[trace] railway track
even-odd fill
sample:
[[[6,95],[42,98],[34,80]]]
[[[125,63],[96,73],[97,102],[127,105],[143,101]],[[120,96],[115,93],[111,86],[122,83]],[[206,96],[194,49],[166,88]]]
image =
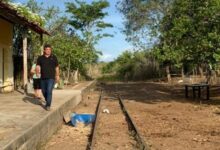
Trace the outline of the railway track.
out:
[[[166,89],[164,91],[164,85],[159,86],[158,84],[146,83],[148,84],[119,84],[108,84],[98,85],[92,92],[85,96],[84,100],[73,110],[78,113],[88,113],[97,115],[95,123],[82,127],[76,128],[65,124],[51,139],[43,149],[50,150],[59,150],[61,149],[70,150],[74,149],[79,150],[91,149],[100,150],[134,150],[138,149],[142,150],[153,149],[190,149],[194,148],[199,149],[219,149],[219,136],[216,134],[218,129],[218,114],[213,113],[213,107],[211,104],[209,107],[205,106],[198,110],[196,104],[187,102],[183,102],[182,98],[173,98]],[[126,96],[126,100],[121,98],[117,93],[122,93]],[[110,113],[104,113],[102,112],[105,108],[109,109]],[[150,100],[149,102],[157,102],[153,105],[144,102]],[[100,89],[104,89],[104,92],[100,96]],[[147,90],[147,94],[139,90],[141,89]],[[192,127],[189,128],[189,121]],[[174,116],[169,112],[174,112]],[[200,122],[204,119],[204,124]],[[201,132],[205,135],[200,136]],[[144,143],[149,140],[150,143]],[[201,125],[200,129],[196,128]],[[162,100],[158,103],[158,99]],[[190,118],[186,116],[191,116]]]
[[[129,135],[135,142],[135,148],[133,149],[148,150],[150,149],[142,137],[137,127],[137,126],[130,115],[129,114],[128,110],[127,110],[123,100],[120,95],[117,94],[116,96],[112,97],[104,96],[104,91],[102,91],[100,95],[98,104],[96,110],[96,119],[94,125],[93,123],[93,127],[92,131],[87,149],[90,150],[98,149],[97,142],[99,142],[100,137],[100,133],[98,133],[100,129],[100,124],[102,124],[100,120],[101,120],[103,116],[102,109],[103,109],[103,105],[108,106],[107,104],[110,104],[105,102],[106,100],[111,99],[110,102],[110,103],[114,102],[115,107],[117,104],[118,106],[114,108],[121,109],[116,111],[118,112],[121,111],[120,117],[126,119],[122,119],[120,120],[125,120],[124,122],[126,122],[125,124],[127,124],[128,128],[129,131],[126,131]],[[112,139],[111,135],[110,134],[109,139]],[[123,128],[123,130],[128,130],[125,128]],[[121,123],[124,124],[123,122]],[[113,115],[112,117],[114,117]],[[115,132],[117,132],[116,130]],[[127,147],[126,149],[128,149]],[[110,105],[109,106],[110,108]],[[111,122],[110,123],[111,125]],[[119,124],[120,126],[120,123]]]

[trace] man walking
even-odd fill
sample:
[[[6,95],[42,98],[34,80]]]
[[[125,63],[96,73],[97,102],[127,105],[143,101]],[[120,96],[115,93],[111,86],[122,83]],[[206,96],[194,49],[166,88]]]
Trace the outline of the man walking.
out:
[[[54,85],[55,81],[55,79],[57,83],[59,80],[59,66],[58,61],[56,56],[52,54],[52,49],[51,45],[47,44],[44,47],[44,53],[43,55],[38,57],[36,69],[37,75],[40,75],[41,73],[41,86],[42,92],[46,102],[45,108],[48,112],[50,109],[51,104],[52,100],[52,92]]]

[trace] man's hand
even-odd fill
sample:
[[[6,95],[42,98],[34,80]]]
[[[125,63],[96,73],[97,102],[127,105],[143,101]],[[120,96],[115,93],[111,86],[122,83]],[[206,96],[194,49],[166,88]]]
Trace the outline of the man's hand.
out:
[[[59,82],[60,78],[61,77],[57,76],[55,78],[57,84]]]
[[[59,74],[59,67],[58,65],[55,69],[56,74],[55,72],[56,76],[55,77],[56,83],[58,83],[60,79]]]

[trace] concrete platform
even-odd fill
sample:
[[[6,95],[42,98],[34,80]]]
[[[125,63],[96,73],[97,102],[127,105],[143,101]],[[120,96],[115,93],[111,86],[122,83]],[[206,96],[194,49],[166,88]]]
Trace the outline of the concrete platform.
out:
[[[93,85],[94,82],[88,82],[77,85],[76,88],[71,89],[59,90],[54,90],[53,95],[52,110],[48,112],[42,106],[37,103],[35,99],[29,96],[25,96],[20,94],[1,94],[0,97],[0,150],[13,150],[17,149],[26,150],[31,150],[38,149],[41,144],[47,141],[48,138],[62,125],[63,121],[63,114],[69,110],[73,109],[82,99],[82,95],[89,87]]]

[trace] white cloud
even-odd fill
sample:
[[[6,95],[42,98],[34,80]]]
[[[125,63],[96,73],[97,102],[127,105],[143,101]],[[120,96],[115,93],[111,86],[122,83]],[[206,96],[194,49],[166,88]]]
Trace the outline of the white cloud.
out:
[[[101,61],[107,62],[112,61],[114,57],[112,56],[114,55],[108,54],[104,54],[100,56],[99,59]]]

